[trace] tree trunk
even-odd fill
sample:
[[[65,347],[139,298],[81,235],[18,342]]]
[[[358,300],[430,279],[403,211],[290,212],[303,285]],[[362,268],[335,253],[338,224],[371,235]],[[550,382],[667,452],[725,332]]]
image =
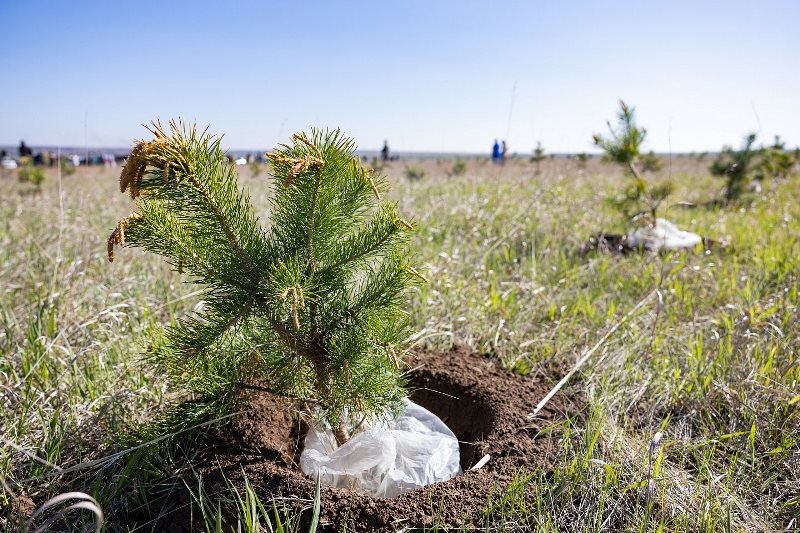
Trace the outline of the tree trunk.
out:
[[[332,384],[325,362],[318,360],[311,360],[314,368],[317,390],[323,391],[327,390],[330,391]],[[345,443],[350,440],[351,436],[347,428],[346,422],[343,418],[339,418],[338,425],[332,428],[336,440],[337,446],[341,446]]]
[[[341,446],[350,440],[351,436],[348,431],[344,420],[340,419],[338,426],[333,429],[334,434],[337,444],[337,446]]]

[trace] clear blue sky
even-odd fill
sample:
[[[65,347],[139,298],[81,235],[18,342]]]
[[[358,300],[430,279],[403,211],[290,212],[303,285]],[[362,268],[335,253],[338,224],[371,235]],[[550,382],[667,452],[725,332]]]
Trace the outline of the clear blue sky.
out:
[[[792,146],[800,144],[800,1],[695,1],[497,2],[445,1],[353,2],[59,1],[45,2],[0,0],[0,144],[44,144],[125,146],[145,133],[139,125],[156,118],[185,117],[225,133],[225,144],[232,148],[268,148],[294,131],[312,126],[341,127],[365,149],[378,149],[386,137],[395,151],[487,151],[495,138],[507,138],[511,151],[529,152],[539,139],[548,151],[591,151],[591,133],[604,130],[606,120],[614,117],[618,97],[635,106],[649,132],[647,148],[662,151],[717,150],[724,144],[736,144],[751,129],[767,140],[780,133]]]

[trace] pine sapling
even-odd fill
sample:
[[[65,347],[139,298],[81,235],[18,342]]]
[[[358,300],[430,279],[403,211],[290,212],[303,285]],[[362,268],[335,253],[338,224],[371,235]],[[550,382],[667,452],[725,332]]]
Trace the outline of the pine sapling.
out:
[[[256,178],[260,176],[262,171],[263,163],[254,160],[249,164],[250,170],[250,174],[252,178]]]
[[[546,154],[545,150],[541,144],[541,142],[537,142],[537,144],[533,152],[533,156],[531,157],[531,161],[535,163],[536,167],[536,175],[540,174],[541,169],[540,168],[541,161],[546,160]]]
[[[42,168],[37,166],[34,166],[32,162],[28,162],[19,168],[18,173],[18,181],[21,183],[29,183],[34,186],[33,194],[37,195],[41,193],[42,185],[45,180],[45,174]]]
[[[466,172],[467,168],[467,164],[465,160],[457,157],[453,164],[449,173],[450,176],[461,176]]]
[[[644,172],[656,172],[660,171],[663,167],[663,163],[660,157],[651,150],[648,153],[641,155],[641,167]]]
[[[795,154],[790,151],[786,150],[785,143],[776,135],[773,145],[762,149],[761,158],[756,166],[755,179],[762,181],[768,178],[780,179],[784,179],[791,173],[797,162]]]
[[[730,201],[738,199],[744,191],[753,168],[753,162],[758,153],[753,148],[756,138],[756,133],[750,133],[745,138],[742,148],[738,151],[729,146],[724,147],[709,169],[713,175],[726,178],[725,200]]]
[[[404,173],[406,177],[409,181],[418,181],[425,177],[425,171],[419,167],[411,166],[406,166],[404,169]]]
[[[113,260],[116,245],[140,247],[165,258],[173,268],[204,288],[204,311],[180,320],[154,336],[147,355],[167,375],[173,387],[194,400],[178,405],[170,424],[185,425],[227,412],[242,402],[245,390],[258,388],[306,401],[332,428],[340,445],[349,439],[347,421],[353,417],[381,417],[397,409],[404,394],[399,347],[406,334],[406,315],[403,308],[405,291],[424,278],[409,263],[408,237],[413,226],[398,216],[396,204],[385,199],[386,181],[364,168],[354,154],[355,144],[338,131],[300,133],[268,155],[273,192],[268,226],[262,226],[247,192],[239,188],[235,166],[226,159],[218,137],[172,121],[168,133],[157,123],[150,130],[155,139],[135,144],[120,177],[120,188],[135,200],[137,211],[120,221],[108,240],[108,260]]]
[[[620,110],[618,114],[618,124],[616,130],[608,121],[609,137],[605,137],[599,134],[593,135],[594,143],[604,151],[604,159],[621,165],[626,168],[633,181],[632,185],[626,189],[623,196],[613,203],[626,217],[635,218],[644,215],[649,215],[651,224],[655,224],[659,205],[672,193],[672,187],[670,183],[656,185],[648,184],[641,169],[641,148],[646,136],[646,129],[637,126],[635,119],[635,108],[629,107],[624,101],[620,100]],[[649,155],[644,159],[649,160]]]

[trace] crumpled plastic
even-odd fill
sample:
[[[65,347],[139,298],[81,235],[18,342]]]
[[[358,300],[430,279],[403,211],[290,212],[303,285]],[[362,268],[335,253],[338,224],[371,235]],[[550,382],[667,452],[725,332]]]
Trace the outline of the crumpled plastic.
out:
[[[405,398],[403,413],[393,420],[361,429],[348,441],[338,448],[331,429],[310,427],[305,440],[305,447],[300,458],[300,467],[305,474],[315,478],[319,475],[321,484],[342,488],[351,488],[378,498],[391,498],[407,491],[433,483],[447,480],[461,473],[458,440],[450,429],[431,412]]]
[[[629,247],[642,247],[647,250],[657,251],[662,249],[671,250],[693,248],[698,244],[702,242],[702,238],[697,234],[681,230],[668,220],[661,218],[657,218],[654,226],[650,227],[641,227],[629,233],[627,238]]]

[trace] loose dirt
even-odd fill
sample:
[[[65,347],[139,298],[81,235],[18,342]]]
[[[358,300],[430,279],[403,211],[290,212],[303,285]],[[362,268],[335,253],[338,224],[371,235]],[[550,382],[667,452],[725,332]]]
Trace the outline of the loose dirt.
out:
[[[492,492],[504,488],[518,469],[550,468],[558,452],[558,431],[541,431],[563,419],[563,411],[576,409],[576,402],[561,393],[557,394],[532,422],[526,416],[561,377],[560,373],[519,376],[490,363],[486,358],[457,349],[447,353],[418,353],[410,362],[411,399],[439,416],[453,430],[460,442],[461,464],[465,473],[450,480],[411,491],[391,499],[378,499],[350,490],[322,486],[320,528],[324,531],[380,531],[392,531],[408,527],[425,527],[435,523],[464,527],[478,519]],[[289,505],[304,509],[306,520],[310,515],[310,503],[315,491],[315,481],[302,474],[297,464],[306,428],[292,402],[266,393],[253,393],[247,414],[236,419],[204,449],[199,451],[194,463],[208,493],[217,492],[228,482],[243,487],[245,475],[263,501],[270,502],[270,496],[285,497]],[[487,453],[492,458],[480,470],[468,470]],[[180,531],[187,517],[173,516],[169,521]]]

